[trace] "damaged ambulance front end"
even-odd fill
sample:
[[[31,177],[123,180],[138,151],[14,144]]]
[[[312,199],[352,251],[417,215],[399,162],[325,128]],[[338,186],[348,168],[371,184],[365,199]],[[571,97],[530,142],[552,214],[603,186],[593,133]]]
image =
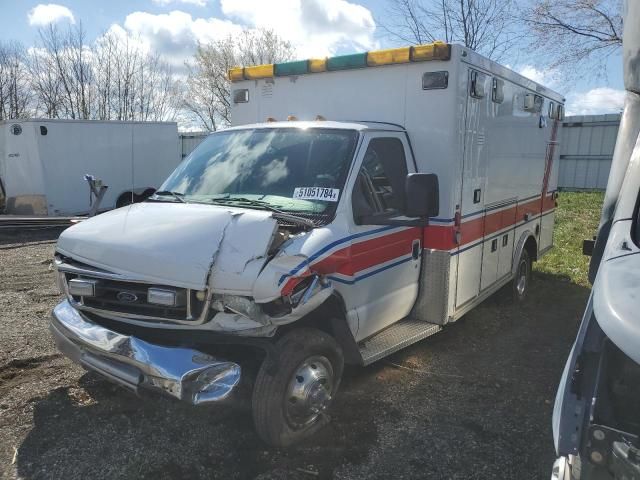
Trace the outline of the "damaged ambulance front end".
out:
[[[155,195],[145,202],[118,209],[82,222],[64,231],[57,244],[55,260],[59,285],[66,298],[53,310],[51,329],[59,349],[74,361],[134,391],[150,388],[195,405],[228,399],[242,378],[242,359],[219,354],[237,345],[258,351],[275,364],[273,339],[280,328],[307,317],[334,294],[326,264],[321,272],[310,267],[309,255],[334,236],[336,209],[360,137],[357,130],[328,125],[316,129],[275,125],[231,129],[211,135],[182,163]],[[317,418],[337,386],[335,367],[327,365],[323,374],[312,375],[299,401]],[[271,439],[272,443],[287,444],[287,439]],[[324,366],[320,359],[307,368]]]

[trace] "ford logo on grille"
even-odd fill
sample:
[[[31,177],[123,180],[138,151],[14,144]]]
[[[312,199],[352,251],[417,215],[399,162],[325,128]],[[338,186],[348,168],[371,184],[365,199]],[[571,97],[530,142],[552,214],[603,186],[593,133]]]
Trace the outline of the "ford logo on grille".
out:
[[[137,302],[138,298],[134,293],[125,291],[122,291],[117,293],[116,297],[119,301],[129,303]]]

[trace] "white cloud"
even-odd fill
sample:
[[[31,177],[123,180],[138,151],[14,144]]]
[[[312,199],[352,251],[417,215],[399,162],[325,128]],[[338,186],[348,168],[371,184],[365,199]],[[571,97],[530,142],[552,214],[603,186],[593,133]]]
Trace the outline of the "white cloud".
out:
[[[71,10],[67,7],[57,4],[39,4],[30,10],[27,16],[28,16],[29,25],[41,27],[65,19],[72,23],[75,23],[75,19]]]
[[[195,51],[198,42],[206,44],[224,38],[240,31],[242,27],[228,20],[223,20],[216,18],[194,18],[188,13],[176,10],[165,14],[151,14],[147,12],[135,12],[128,15],[124,23],[124,28],[129,36],[140,42],[147,48],[162,55],[164,59],[176,67],[181,68],[185,60],[188,60]],[[122,27],[115,25],[110,28],[120,34],[124,34]]]
[[[364,50],[376,48],[377,44],[373,37],[375,29],[375,24],[371,11],[361,5],[343,0],[280,0],[275,7],[273,2],[261,0],[221,0],[221,9],[225,15],[252,27],[272,29],[285,39],[291,41],[300,57],[322,56],[335,54],[339,48],[351,51]]]
[[[522,75],[548,88],[554,88],[558,87],[558,71],[553,69],[542,70],[530,65],[523,65],[514,69]]]
[[[162,6],[167,6],[173,3],[177,3],[197,6],[202,7],[206,6],[208,0],[151,0],[156,4]]]
[[[280,0],[275,7],[272,2],[261,0],[221,0],[222,18],[200,18],[179,10],[159,14],[137,11],[128,15],[122,25],[113,25],[110,30],[119,29],[118,34],[126,33],[130,39],[141,43],[147,48],[160,54],[175,67],[181,69],[194,53],[198,42],[205,44],[239,33],[243,28],[271,28],[282,38],[291,42],[296,51],[296,57],[303,58],[332,55],[339,51],[346,52],[362,51],[377,48],[377,43],[374,39],[375,22],[370,11],[361,5],[344,0]],[[210,0],[153,0],[157,3],[165,5],[174,2],[191,3],[195,4]]]
[[[566,110],[568,115],[586,115],[610,113],[617,113],[622,110],[624,103],[625,91],[606,87],[598,87],[585,92],[574,93],[567,95]]]

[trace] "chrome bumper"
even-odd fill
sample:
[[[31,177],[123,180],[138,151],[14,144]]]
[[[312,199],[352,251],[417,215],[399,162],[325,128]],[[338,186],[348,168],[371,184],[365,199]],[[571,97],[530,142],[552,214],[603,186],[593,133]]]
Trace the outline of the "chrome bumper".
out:
[[[99,373],[114,382],[136,392],[141,388],[156,390],[191,404],[196,405],[220,401],[226,399],[239,382],[242,370],[238,364],[213,358],[207,354],[187,348],[169,347],[152,344],[135,337],[121,334],[107,329],[94,323],[71,306],[68,300],[64,300],[53,309],[50,329],[60,351],[72,360],[87,369]]]

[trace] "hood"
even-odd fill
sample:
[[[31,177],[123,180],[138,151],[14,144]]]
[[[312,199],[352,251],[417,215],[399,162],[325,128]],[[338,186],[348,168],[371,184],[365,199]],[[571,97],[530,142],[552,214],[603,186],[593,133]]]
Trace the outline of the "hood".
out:
[[[141,281],[201,290],[205,288],[211,267],[215,264],[214,275],[221,278],[211,279],[211,283],[232,285],[234,291],[250,291],[256,275],[243,275],[248,265],[253,265],[251,271],[256,270],[256,264],[262,264],[278,225],[269,212],[255,210],[186,203],[148,203],[136,204],[102,214],[82,222],[64,231],[58,240],[57,249],[60,253],[86,264]]]

